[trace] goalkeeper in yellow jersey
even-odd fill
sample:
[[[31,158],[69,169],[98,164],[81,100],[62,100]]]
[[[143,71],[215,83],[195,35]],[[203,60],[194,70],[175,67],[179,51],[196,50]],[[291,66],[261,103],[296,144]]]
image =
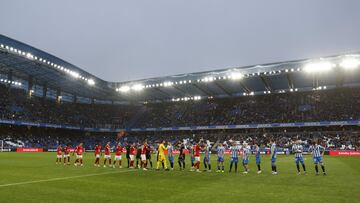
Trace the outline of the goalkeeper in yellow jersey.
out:
[[[165,142],[164,140],[159,144],[158,148],[157,165],[156,171],[157,170],[159,170],[161,164],[163,164],[163,165],[166,171],[167,170],[168,170],[165,156],[165,152],[163,152],[167,150],[167,147],[165,147]]]

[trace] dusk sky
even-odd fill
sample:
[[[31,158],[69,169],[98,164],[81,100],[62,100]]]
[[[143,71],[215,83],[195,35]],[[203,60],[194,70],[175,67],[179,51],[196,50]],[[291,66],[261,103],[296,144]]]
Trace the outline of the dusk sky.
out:
[[[67,0],[57,1],[39,0],[33,1],[1,0],[0,25],[0,33],[48,52],[73,64],[105,80],[114,81],[121,81],[226,68],[257,64],[356,52],[360,52],[360,0],[276,0],[250,1],[190,0],[186,1],[166,0],[111,1]]]

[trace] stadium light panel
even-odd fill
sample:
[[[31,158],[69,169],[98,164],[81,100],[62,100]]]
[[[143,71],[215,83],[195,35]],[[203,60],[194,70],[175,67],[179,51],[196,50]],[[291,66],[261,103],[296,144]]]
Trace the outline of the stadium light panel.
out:
[[[140,91],[145,87],[141,84],[136,84],[132,86],[131,89],[133,89],[135,91]]]
[[[304,68],[305,71],[309,73],[313,73],[324,72],[330,71],[335,65],[331,63],[327,62],[321,62],[317,63],[313,63],[307,64]]]
[[[69,74],[74,77],[77,78],[81,77],[80,76],[79,73],[73,71],[69,71]]]
[[[353,69],[358,68],[360,64],[360,60],[352,58],[347,58],[349,59],[344,59],[340,64],[341,67],[345,69]]]
[[[86,82],[88,82],[88,84],[92,86],[93,85],[95,85],[95,81],[92,79],[90,79]]]
[[[234,80],[239,80],[243,78],[243,75],[241,73],[237,72],[232,72],[231,75],[231,79]]]
[[[125,93],[129,91],[130,89],[130,87],[128,86],[123,86],[118,89],[120,92],[124,92]]]

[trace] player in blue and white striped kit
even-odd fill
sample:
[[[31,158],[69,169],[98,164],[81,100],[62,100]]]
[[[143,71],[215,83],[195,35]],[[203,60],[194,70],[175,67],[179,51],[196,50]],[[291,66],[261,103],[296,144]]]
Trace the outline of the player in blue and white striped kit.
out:
[[[318,164],[320,163],[323,173],[323,175],[326,175],[325,168],[323,161],[323,153],[325,150],[325,148],[320,145],[318,140],[317,142],[314,142],[312,146],[309,148],[309,152],[311,152],[312,153],[315,166],[316,175],[318,175]]]
[[[211,157],[211,147],[210,143],[206,143],[204,146],[204,157],[203,161],[205,169],[206,170],[209,172],[211,172],[211,161],[210,163]]]
[[[235,165],[235,173],[237,172],[238,164],[238,156],[240,152],[240,147],[235,145],[237,144],[234,142],[230,148],[231,154],[231,159],[229,172],[231,172],[233,164]]]
[[[255,146],[255,151],[256,163],[258,170],[257,174],[258,173],[259,175],[262,171],[261,170],[261,150],[259,146],[255,143],[254,148]]]
[[[243,158],[242,163],[245,171],[242,173],[247,174],[249,170],[248,167],[250,153],[250,149],[248,147],[246,143],[244,143],[243,146]]]
[[[220,143],[218,147],[217,148],[217,156],[218,168],[217,172],[220,172],[220,168],[222,173],[223,171],[224,173],[224,156],[225,150],[224,146]]]
[[[300,168],[299,163],[301,163],[303,169],[305,174],[306,174],[306,169],[303,156],[303,146],[301,145],[301,141],[299,140],[298,139],[292,147],[292,151],[295,155],[295,161],[297,168],[298,173],[300,176],[301,172],[300,174]]]
[[[174,155],[173,151],[174,149],[170,142],[169,141],[168,148],[168,157],[170,164],[171,171],[172,170],[174,170]]]
[[[273,175],[277,174],[276,159],[276,154],[277,152],[276,145],[275,141],[271,140],[270,143],[271,146],[270,151],[271,162],[272,172]]]
[[[191,170],[190,168],[191,171],[194,170],[194,163],[195,159],[194,155],[193,144],[191,143],[189,147],[189,153],[191,161]]]

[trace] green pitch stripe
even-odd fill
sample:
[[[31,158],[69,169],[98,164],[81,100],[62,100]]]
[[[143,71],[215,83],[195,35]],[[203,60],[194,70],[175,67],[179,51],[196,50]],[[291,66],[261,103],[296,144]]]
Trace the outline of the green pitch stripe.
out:
[[[13,183],[6,184],[0,185],[0,189],[2,187],[7,187],[21,185],[32,184],[36,183],[49,182],[65,180],[72,179],[87,177],[96,176],[106,175],[111,174],[122,173],[134,171],[136,170],[125,170],[123,171],[117,171],[101,173],[97,173],[82,175],[75,176],[63,177],[47,179],[39,180],[29,181]]]

